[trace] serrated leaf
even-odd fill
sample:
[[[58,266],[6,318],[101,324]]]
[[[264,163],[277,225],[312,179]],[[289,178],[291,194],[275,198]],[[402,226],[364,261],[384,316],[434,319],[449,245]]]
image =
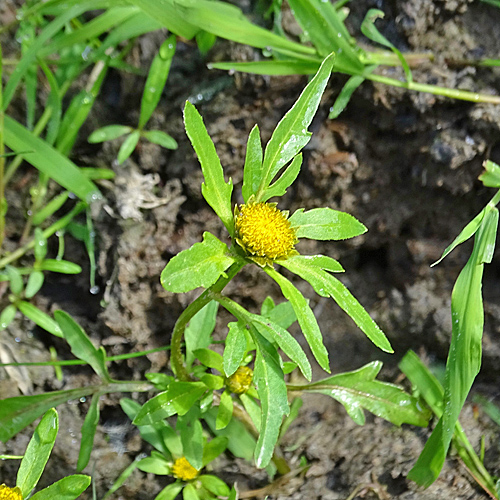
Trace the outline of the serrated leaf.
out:
[[[60,500],[74,500],[77,498],[87,489],[91,482],[91,476],[76,474],[74,475],[68,476],[58,481],[30,497],[33,500],[51,500],[55,499]]]
[[[205,199],[222,221],[231,236],[234,236],[234,224],[231,203],[231,195],[233,187],[232,180],[225,182],[223,170],[212,140],[209,136],[201,116],[193,105],[187,100],[184,110],[184,120],[186,132],[197,155],[201,166],[204,178],[204,182],[202,185],[202,193]]]
[[[179,293],[189,291],[199,287],[210,288],[224,272],[234,262],[234,258],[230,255],[227,246],[210,233],[206,232],[203,235],[203,242],[196,243],[190,248],[181,252],[171,259],[162,272],[160,280],[162,285],[167,291]]]
[[[320,296],[333,298],[337,303],[353,320],[368,338],[378,347],[386,352],[394,352],[388,340],[383,332],[374,321],[363,307],[345,286],[337,279],[324,270],[322,262],[326,262],[323,256],[322,260],[304,258],[304,256],[295,256],[279,262],[284,267],[301,277],[309,283]]]
[[[367,228],[355,218],[349,214],[328,208],[317,208],[304,212],[304,209],[298,209],[289,219],[291,226],[296,228],[298,238],[306,238],[318,240],[343,240],[357,236],[366,232]]]
[[[285,298],[289,300],[294,309],[296,315],[300,326],[313,354],[320,365],[325,371],[330,372],[328,356],[328,352],[323,343],[322,335],[315,317],[305,298],[301,293],[290,281],[270,267],[266,267],[264,270],[280,287]]]
[[[261,403],[262,414],[261,419],[261,426],[254,454],[256,466],[262,468],[267,466],[271,459],[276,445],[283,416],[289,414],[289,409],[286,386],[283,373],[280,366],[279,356],[275,348],[252,327],[251,332],[257,347],[254,372],[254,380]]]
[[[258,125],[255,125],[251,131],[248,138],[247,145],[244,168],[244,175],[242,189],[242,194],[245,202],[248,202],[249,198],[256,193],[257,190],[261,181],[262,173],[262,168],[263,154],[260,135],[260,131]]]
[[[16,484],[21,490],[24,499],[31,493],[31,492],[38,482],[48,460],[57,436],[59,426],[58,419],[58,415],[55,409],[50,409],[42,418],[35,431],[29,443],[18,470]]]
[[[72,352],[77,358],[82,360],[89,364],[103,381],[111,382],[106,365],[106,356],[103,348],[96,349],[85,332],[77,322],[67,313],[59,310],[54,312],[54,316],[62,331],[64,337],[69,344]]]
[[[229,330],[226,338],[223,356],[223,362],[224,372],[227,378],[228,377],[235,373],[238,368],[241,364],[247,348],[247,339],[244,331],[245,325],[241,322],[232,322],[228,324]]]
[[[280,170],[299,153],[302,148],[310,141],[311,133],[307,130],[317,110],[332,69],[335,55],[331,53],[323,62],[317,73],[301,94],[294,105],[286,114],[276,127],[266,148],[263,161],[262,178],[257,195],[257,201],[260,201],[259,197],[269,185]]]
[[[93,447],[95,434],[99,420],[100,415],[99,406],[100,395],[99,393],[93,396],[86,416],[83,424],[81,433],[82,437],[80,447],[77,464],[77,472],[81,472],[87,465],[89,461]]]

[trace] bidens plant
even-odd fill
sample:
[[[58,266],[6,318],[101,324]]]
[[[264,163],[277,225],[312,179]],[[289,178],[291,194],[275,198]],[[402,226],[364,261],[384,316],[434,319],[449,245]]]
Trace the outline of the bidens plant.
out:
[[[412,397],[396,386],[374,380],[381,368],[381,362],[373,362],[353,372],[333,376],[317,382],[298,385],[287,384],[285,375],[298,368],[308,381],[313,377],[310,362],[297,341],[286,329],[297,320],[316,360],[326,372],[330,372],[329,359],[317,321],[308,301],[289,279],[279,272],[275,264],[287,269],[309,283],[320,296],[332,298],[350,316],[373,343],[385,352],[394,352],[385,335],[351,293],[332,273],[344,272],[339,262],[325,255],[301,255],[295,248],[301,238],[321,240],[341,240],[358,236],[366,231],[366,227],[350,215],[330,208],[300,209],[290,215],[268,200],[284,195],[299,173],[302,160],[301,151],[312,135],[307,130],[319,105],[334,62],[333,53],[323,63],[294,105],[277,126],[263,152],[258,126],[252,128],[247,145],[242,192],[244,204],[232,206],[233,183],[225,180],[222,166],[200,115],[188,101],[184,110],[185,129],[200,162],[204,177],[201,193],[226,227],[232,242],[231,248],[207,231],[203,235],[203,240],[171,259],[161,274],[161,282],[166,291],[183,293],[200,287],[206,289],[181,314],[173,330],[171,362],[176,379],[169,384],[167,390],[145,404],[135,419],[145,424],[195,407],[201,410],[200,415],[216,433],[229,426],[235,416],[255,438],[254,458],[258,467],[266,467],[272,459],[280,473],[288,470],[275,446],[290,419],[284,419],[290,412],[288,393],[293,391],[322,393],[339,400],[356,423],[364,423],[363,408],[398,425],[402,423],[426,425],[429,416]],[[278,284],[287,302],[277,305],[267,298],[259,314],[250,312],[221,292],[246,264],[254,264]],[[223,355],[209,349],[211,330],[207,334],[205,324],[210,321],[214,324],[218,304],[237,318],[230,324]],[[185,453],[187,461],[193,465],[197,459]],[[185,335],[185,356],[181,347]]]

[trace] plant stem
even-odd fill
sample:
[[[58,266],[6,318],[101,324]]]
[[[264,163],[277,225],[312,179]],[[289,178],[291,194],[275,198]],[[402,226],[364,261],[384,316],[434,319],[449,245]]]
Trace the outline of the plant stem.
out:
[[[182,340],[186,326],[195,314],[199,311],[212,300],[212,292],[216,293],[221,291],[241,269],[247,262],[238,258],[230,267],[225,276],[221,276],[216,283],[206,290],[185,309],[178,319],[173,330],[171,342],[171,363],[172,369],[179,380],[187,381],[191,379],[184,362],[182,351]]]
[[[451,89],[423,83],[402,81],[381,75],[375,74],[366,74],[365,77],[370,80],[401,88],[405,88],[411,90],[430,93],[436,95],[440,95],[451,98],[474,102],[483,102],[487,103],[500,104],[500,96],[475,93],[463,90]]]
[[[5,159],[4,155],[5,153],[4,140],[4,121],[3,98],[2,78],[3,68],[3,62],[2,60],[3,56],[0,44],[0,249],[2,246],[4,237],[6,205],[4,183],[5,183],[4,178]]]

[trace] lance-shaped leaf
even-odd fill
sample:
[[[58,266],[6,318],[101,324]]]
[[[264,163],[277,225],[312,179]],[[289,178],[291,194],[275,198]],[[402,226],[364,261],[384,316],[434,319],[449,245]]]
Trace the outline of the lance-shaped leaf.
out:
[[[217,280],[224,272],[234,262],[234,258],[229,255],[229,251],[226,245],[210,233],[206,232],[203,235],[203,241],[199,243],[195,243],[192,247],[181,252],[170,260],[162,272],[160,280],[162,285],[166,290],[177,293],[189,291],[199,287],[203,287],[207,288],[214,284]]]
[[[60,327],[66,340],[69,344],[71,348],[71,352],[78,358],[88,363],[103,381],[110,381],[110,379],[105,362],[106,356],[104,348],[96,349],[85,332],[70,315],[63,311],[55,311],[54,316]]]
[[[263,154],[259,128],[256,124],[252,129],[248,137],[244,169],[244,175],[242,189],[242,194],[245,202],[248,202],[250,196],[256,193],[261,181],[262,175],[262,168]]]
[[[32,496],[30,500],[51,500],[55,499],[60,500],[75,500],[87,489],[91,482],[91,477],[86,475],[76,474],[74,475],[68,476],[56,482]]]
[[[139,426],[153,426],[153,424],[160,422],[164,419],[176,414],[177,412],[172,403],[167,391],[158,394],[146,402],[140,409],[133,418],[133,424]]]
[[[200,421],[196,419],[192,420],[179,417],[177,423],[176,427],[180,433],[181,440],[183,448],[183,454],[191,465],[195,468],[199,470],[203,467],[203,429]]]
[[[238,322],[232,322],[228,324],[229,330],[226,340],[223,354],[224,372],[227,377],[228,377],[235,373],[238,368],[241,364],[247,348],[247,339],[244,330],[246,325],[240,321]]]
[[[444,405],[443,414],[416,463],[409,473],[409,478],[424,486],[428,486],[433,483],[440,473],[449,448],[458,417],[475,378],[479,371],[481,362],[481,347],[484,319],[484,315],[481,290],[484,264],[491,262],[495,244],[498,221],[498,210],[495,208],[486,214],[476,235],[472,254],[456,281],[452,294],[452,338],[446,367]]]
[[[202,185],[202,193],[205,199],[222,221],[231,236],[234,236],[234,226],[233,215],[231,205],[231,195],[233,186],[231,178],[227,183],[225,182],[223,170],[213,142],[208,133],[204,124],[201,116],[193,105],[187,100],[184,110],[184,120],[186,132],[197,155],[201,166],[204,178],[204,182]]]
[[[257,196],[258,201],[273,179],[280,170],[299,153],[302,148],[310,141],[311,133],[307,130],[316,112],[331,72],[335,57],[332,53],[325,59],[317,73],[301,94],[294,105],[286,114],[277,126],[265,150],[262,173],[262,177]]]
[[[328,395],[342,403],[349,414],[354,417],[355,422],[360,424],[364,423],[363,408],[378,416],[387,420],[396,425],[400,425],[404,423],[421,426],[427,426],[430,412],[421,408],[417,399],[408,394],[401,388],[395,385],[374,380],[382,366],[381,362],[375,361],[355,371],[340,374],[303,387],[307,391]]]
[[[323,343],[322,335],[313,312],[304,296],[301,293],[290,281],[270,267],[266,267],[264,270],[280,287],[284,296],[292,305],[303,333],[310,347],[313,354],[320,365],[325,371],[330,372],[329,364],[328,353]],[[287,261],[280,261],[281,264]]]
[[[226,428],[231,420],[233,413],[233,402],[231,394],[226,389],[221,395],[220,401],[217,413],[216,422],[216,430],[220,430]]]
[[[337,279],[326,271],[335,271],[334,265],[329,264],[333,269],[328,269],[328,262],[323,255],[321,260],[298,255],[279,262],[279,263],[311,284],[311,285],[320,296],[333,298],[337,303],[353,320],[368,338],[378,347],[387,352],[393,352],[391,345],[383,332],[374,321],[363,307],[344,285]]]
[[[254,374],[254,380],[261,403],[262,412],[260,432],[256,446],[254,456],[257,467],[262,468],[267,466],[271,459],[276,445],[283,416],[289,414],[289,407],[287,397],[287,391],[277,352],[273,345],[268,342],[255,328],[251,327],[250,331],[257,347]]]
[[[51,408],[70,400],[90,395],[98,391],[98,387],[94,386],[87,386],[87,387],[75,389],[50,392],[38,395],[13,397],[2,400],[0,407],[0,441],[5,442],[12,438],[13,436],[26,427]]]
[[[58,415],[55,409],[50,409],[43,417],[37,427],[29,443],[19,468],[17,476],[16,484],[22,491],[23,498],[27,497],[36,485],[43,471],[48,460],[57,436],[59,426]]]
[[[88,464],[93,447],[95,434],[99,420],[100,413],[99,406],[100,394],[98,393],[92,397],[91,403],[83,424],[81,433],[82,435],[80,450],[77,463],[77,472],[81,472]]]
[[[316,208],[306,212],[302,209],[297,210],[289,219],[292,226],[296,228],[298,238],[305,238],[319,240],[343,240],[357,236],[366,232],[367,228],[354,217],[349,214],[329,208]]]
[[[286,192],[287,188],[293,183],[299,174],[302,163],[302,153],[300,153],[294,157],[291,163],[284,171],[276,181],[267,188],[261,198],[261,202],[267,201],[269,198],[283,196]]]

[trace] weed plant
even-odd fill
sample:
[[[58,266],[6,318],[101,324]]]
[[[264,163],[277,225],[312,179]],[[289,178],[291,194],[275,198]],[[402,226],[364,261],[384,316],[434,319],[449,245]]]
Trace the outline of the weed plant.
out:
[[[130,0],[126,2],[50,0],[46,2],[27,2],[18,13],[18,38],[22,41],[19,61],[8,61],[1,57],[0,116],[0,239],[5,236],[5,218],[9,213],[5,193],[23,160],[35,167],[39,177],[31,188],[28,215],[18,247],[0,255],[0,280],[9,284],[8,304],[0,312],[0,329],[6,329],[18,311],[52,334],[65,339],[77,360],[46,362],[55,367],[88,363],[101,380],[93,386],[4,399],[0,403],[0,440],[7,441],[41,416],[35,435],[46,445],[43,451],[28,448],[19,469],[43,469],[57,432],[57,414],[51,409],[74,398],[92,397],[83,427],[77,469],[80,473],[89,463],[99,416],[100,396],[109,393],[154,393],[143,405],[124,397],[120,405],[155,451],[126,469],[105,497],[110,498],[136,467],[146,472],[171,476],[173,481],[155,499],[174,499],[181,491],[185,499],[237,498],[237,490],[202,470],[226,450],[266,468],[270,476],[290,472],[278,443],[300,409],[302,393],[320,393],[338,400],[357,424],[364,424],[364,409],[397,425],[427,425],[431,413],[417,397],[376,378],[383,365],[375,361],[352,372],[330,376],[313,383],[310,360],[287,328],[297,321],[318,365],[329,374],[330,363],[320,330],[307,299],[279,269],[284,269],[309,283],[318,295],[333,299],[379,349],[392,353],[390,342],[351,293],[333,274],[343,272],[342,264],[325,255],[302,256],[295,247],[302,238],[333,241],[356,237],[367,229],[351,215],[324,207],[290,214],[276,203],[300,173],[303,149],[310,139],[309,128],[332,70],[352,75],[331,110],[337,117],[364,79],[476,102],[500,102],[496,97],[414,83],[410,68],[412,56],[404,56],[378,32],[373,22],[384,14],[375,10],[369,11],[361,29],[367,37],[393,52],[366,52],[357,45],[345,27],[342,8],[314,0],[290,1],[307,43],[299,43],[250,23],[235,6],[215,1],[165,0],[160,10],[155,0]],[[81,267],[64,259],[66,232],[84,242],[90,261],[90,287],[95,290],[94,232],[89,206],[101,196],[97,183],[114,178],[112,170],[78,167],[70,158],[72,148],[99,94],[109,68],[141,73],[124,61],[136,37],[165,27],[183,39],[195,38],[201,51],[207,51],[218,36],[264,49],[271,60],[252,63],[220,63],[212,67],[272,74],[316,74],[278,125],[264,150],[257,125],[250,131],[243,173],[242,204],[234,205],[232,181],[227,179],[199,112],[188,101],[184,109],[185,129],[201,164],[204,179],[202,194],[226,228],[230,246],[206,231],[202,240],[171,259],[161,274],[161,283],[168,292],[183,293],[200,288],[202,292],[179,316],[172,335],[171,350],[171,373],[148,373],[144,381],[112,380],[106,364],[150,352],[108,357],[103,347],[96,348],[81,327],[64,310],[49,316],[30,302],[43,285],[46,272],[79,273]],[[483,317],[481,283],[483,265],[492,260],[498,217],[498,193],[443,254],[474,235],[475,245],[471,258],[459,277],[452,296],[453,334],[444,387],[439,386],[414,354],[407,354],[400,366],[440,421],[409,477],[426,486],[438,476],[451,441],[484,489],[498,498],[498,486],[485,469],[458,425],[458,416],[480,366]],[[141,137],[170,149],[177,147],[175,140],[161,130],[144,130],[159,102],[175,52],[175,38],[172,34],[162,45],[147,74],[137,127],[113,123],[91,134],[89,142],[100,142],[125,137],[118,153],[119,164],[130,156]],[[277,282],[285,300],[277,304],[267,297],[258,312],[247,310],[222,291],[245,265]],[[32,496],[37,499],[56,494],[69,500],[89,486],[86,476],[71,476]],[[214,347],[212,335],[219,306],[233,315],[222,353]],[[19,480],[0,488],[0,500],[26,498],[39,479]],[[27,100],[24,123],[4,112],[22,86]],[[380,64],[402,65],[405,81],[394,80],[375,74]],[[498,167],[489,161],[482,179],[486,186],[500,187]],[[38,117],[39,71],[43,74],[50,92]],[[65,109],[63,102],[76,79],[84,82],[84,89],[72,97]],[[57,254],[49,259],[48,238],[58,236]],[[80,16],[95,8],[100,12],[88,21]]]

